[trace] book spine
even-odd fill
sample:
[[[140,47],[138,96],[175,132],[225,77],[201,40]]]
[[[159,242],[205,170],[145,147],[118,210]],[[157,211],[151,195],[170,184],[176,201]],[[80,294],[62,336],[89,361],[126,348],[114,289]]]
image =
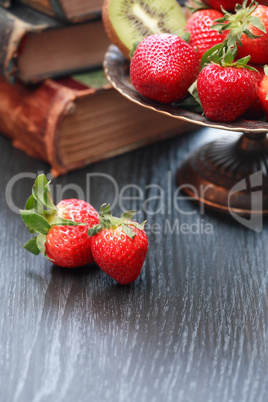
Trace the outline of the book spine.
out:
[[[59,158],[59,153],[57,147],[57,134],[63,119],[73,109],[76,94],[63,89],[55,82],[51,80],[46,80],[40,85],[33,88],[24,86],[17,81],[13,86],[3,78],[0,77],[0,132],[12,140],[13,146],[23,151],[30,156],[48,163],[52,166],[54,174],[64,173],[66,169],[62,164]]]
[[[15,74],[17,67],[17,62],[19,47],[20,42],[27,31],[27,26],[21,21],[3,9],[0,9],[0,75],[4,76],[6,79],[10,79]]]
[[[67,17],[62,6],[60,1],[56,0],[19,0],[20,2],[34,9],[53,17],[57,17],[62,20],[67,20]]]
[[[67,18],[66,16],[63,8],[60,1],[54,0],[50,0],[51,9],[52,9],[55,14],[61,18]]]
[[[73,24],[96,19],[100,19],[102,14],[101,6],[98,10],[92,11],[84,14],[69,16],[63,1],[61,0],[16,0],[19,2],[31,8],[56,19],[60,20],[65,23],[71,23]],[[9,0],[0,0],[0,5],[2,1],[11,1]]]

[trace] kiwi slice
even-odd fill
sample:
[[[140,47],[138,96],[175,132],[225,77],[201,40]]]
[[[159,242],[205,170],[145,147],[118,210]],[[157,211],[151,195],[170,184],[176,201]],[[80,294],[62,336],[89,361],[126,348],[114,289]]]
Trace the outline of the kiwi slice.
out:
[[[179,36],[183,34],[184,28],[186,23],[186,19],[183,10],[176,0],[105,0],[103,5],[102,16],[105,29],[112,43],[118,46],[126,58],[130,59],[130,53],[135,45],[145,37],[152,34],[167,33],[175,34]]]

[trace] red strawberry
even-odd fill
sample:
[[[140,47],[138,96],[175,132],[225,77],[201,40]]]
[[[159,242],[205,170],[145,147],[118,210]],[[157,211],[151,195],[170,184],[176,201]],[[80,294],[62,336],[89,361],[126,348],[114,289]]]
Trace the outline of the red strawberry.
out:
[[[227,67],[212,63],[205,67],[200,73],[197,80],[197,88],[199,97],[206,117],[215,121],[226,122],[230,122],[235,120],[245,112],[256,97],[256,80],[251,71],[246,68],[241,68],[233,66]]]
[[[233,12],[235,9],[236,4],[242,4],[243,0],[202,0],[204,4],[214,9],[222,11],[220,10],[222,10],[221,6],[222,7],[227,11]]]
[[[250,63],[263,65],[268,63],[268,7],[252,2],[247,8],[247,0],[245,0],[242,5],[237,5],[235,14],[225,13],[224,17],[217,20],[218,24],[214,28],[221,32],[228,29],[228,46],[234,48],[234,52],[237,51],[236,57],[239,58],[250,56]]]
[[[223,17],[223,13],[216,10],[210,9],[203,9],[195,12],[188,20],[185,29],[190,32],[190,37],[189,44],[193,46],[196,50],[199,64],[204,53],[213,46],[224,41],[225,35],[211,29],[211,26],[215,24],[213,21],[216,19]]]
[[[149,98],[162,103],[169,103],[186,98],[188,87],[193,83],[197,76],[198,70],[198,64],[195,52],[192,46],[176,35],[166,34],[150,35],[141,41],[133,55],[130,66],[130,77],[134,87],[143,95]]]
[[[263,75],[262,79],[259,86],[259,99],[262,106],[265,112],[266,116],[266,120],[268,120],[268,77],[267,75]],[[268,73],[268,72],[266,69],[267,73]]]
[[[249,15],[252,17],[257,17],[261,21],[266,31],[265,33],[253,25],[249,24],[248,28],[251,33],[260,37],[254,38],[250,38],[245,34],[241,35],[241,40],[242,46],[238,46],[238,50],[237,57],[240,58],[245,57],[249,54],[251,57],[250,62],[256,64],[264,64],[268,63],[268,51],[267,53],[268,45],[268,7],[260,5],[258,5],[256,9]]]
[[[21,215],[30,232],[39,234],[26,243],[25,248],[34,254],[39,254],[40,252],[59,266],[72,268],[89,264],[93,262],[91,247],[91,237],[88,236],[88,229],[99,222],[98,213],[90,204],[82,200],[73,199],[63,200],[56,206],[53,204],[49,187],[49,183],[44,175],[39,175],[35,181],[32,194],[26,204],[26,209],[21,211]]]
[[[148,241],[147,236],[143,228],[144,224],[140,225],[130,220],[134,215],[136,211],[129,211],[122,214],[121,218],[116,218],[112,216],[109,206],[104,204],[101,208],[100,219],[100,224],[89,230],[89,235],[93,236],[91,246],[94,259],[101,269],[110,276],[121,284],[125,285],[134,282],[138,277],[142,268],[148,249]]]
[[[88,235],[88,229],[99,222],[98,213],[90,204],[82,200],[74,199],[69,199],[63,200],[56,206],[58,216],[65,219],[69,219],[75,222],[85,223],[87,224],[83,226],[53,225],[47,235],[45,246],[47,256],[57,265],[67,267],[73,267],[86,265],[92,263],[93,259],[91,251],[91,239]]]
[[[243,0],[202,0],[203,2],[204,3],[210,7],[217,10],[222,10],[222,8],[227,11],[234,12],[235,8],[237,4],[242,4]],[[268,6],[268,0],[259,0],[258,3],[264,5]],[[248,5],[250,2],[251,1],[248,1]]]
[[[244,117],[249,120],[257,120],[261,118],[264,114],[264,109],[262,105],[261,99],[262,95],[261,90],[261,83],[264,76],[264,72],[263,67],[257,66],[252,66],[258,71],[252,71],[252,73],[255,77],[256,80],[257,94],[255,99],[248,109],[246,111],[243,116]]]

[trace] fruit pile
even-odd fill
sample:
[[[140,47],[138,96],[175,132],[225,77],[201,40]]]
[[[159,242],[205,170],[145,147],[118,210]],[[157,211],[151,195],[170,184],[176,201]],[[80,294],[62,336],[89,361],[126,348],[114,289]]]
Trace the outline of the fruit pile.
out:
[[[138,278],[145,260],[148,248],[148,240],[144,228],[145,222],[141,224],[132,221],[135,211],[124,212],[119,219],[112,216],[109,205],[103,204],[99,215],[93,206],[83,200],[73,199],[62,200],[55,206],[52,201],[51,191],[45,175],[41,174],[36,179],[32,190],[32,194],[26,202],[25,210],[19,212],[30,233],[37,234],[24,245],[26,250],[36,255],[41,253],[55,264],[62,267],[73,268],[90,264],[96,262],[103,271],[121,284],[130,284]]]
[[[190,1],[187,22],[180,6],[175,0],[140,0],[136,1],[126,0],[105,0],[103,10],[103,19],[106,30],[110,38],[130,61],[130,77],[133,85],[139,93],[148,98],[161,103],[179,103],[183,107],[184,102],[193,97],[207,118],[214,121],[231,122],[242,116],[248,119],[268,119],[268,66],[268,0],[252,1],[214,0]]]

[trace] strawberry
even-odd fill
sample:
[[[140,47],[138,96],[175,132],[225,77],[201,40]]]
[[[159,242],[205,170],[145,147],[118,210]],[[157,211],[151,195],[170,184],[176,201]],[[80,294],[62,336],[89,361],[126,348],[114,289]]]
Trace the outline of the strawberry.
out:
[[[224,41],[224,35],[210,28],[215,23],[212,21],[223,17],[223,13],[219,11],[211,9],[203,9],[195,12],[188,20],[185,29],[190,33],[190,37],[189,44],[193,46],[196,50],[198,61],[200,66],[201,59],[204,53],[213,46]]]
[[[258,18],[261,22],[265,30],[265,32],[252,24],[248,24],[248,30],[254,35],[259,37],[253,38],[249,37],[244,33],[241,37],[241,42],[242,46],[238,46],[238,50],[237,57],[240,58],[245,57],[250,54],[251,58],[251,63],[258,64],[264,64],[268,63],[268,55],[267,51],[268,47],[268,7],[262,5],[258,5],[254,11],[249,16]]]
[[[255,77],[249,69],[243,67],[239,67],[239,63],[228,66],[223,66],[219,64],[212,63],[202,69],[197,80],[197,91],[206,117],[214,121],[227,122],[233,121],[244,113],[255,99],[256,97],[256,81]]]
[[[259,100],[265,112],[266,116],[266,120],[268,120],[268,76],[265,74],[268,74],[268,69],[266,66],[265,69],[265,73],[262,78],[259,85],[259,90],[258,92],[259,96]]]
[[[250,56],[250,62],[253,64],[258,64],[263,65],[268,63],[268,51],[267,53],[268,45],[268,7],[259,4],[253,1],[247,8],[247,0],[245,0],[242,5],[238,4],[236,7],[236,14],[227,13],[226,11],[223,18],[217,19],[218,24],[214,25],[213,28],[214,29],[221,33],[225,30],[229,31],[227,38],[229,48],[233,48],[233,53],[238,58],[242,58]]]
[[[136,90],[146,97],[162,103],[171,103],[182,99],[186,97],[189,86],[193,83],[197,76],[198,72],[198,61],[193,47],[186,42],[181,38],[175,35],[167,34],[151,35],[142,40],[135,51],[132,58],[130,66],[130,76],[132,83]]]
[[[257,92],[255,100],[253,102],[243,115],[247,120],[257,120],[261,118],[264,114],[264,110],[261,99],[263,95],[262,96],[261,87],[261,83],[264,76],[264,70],[262,66],[252,66],[258,71],[252,71],[252,73],[255,77],[256,81]]]
[[[31,195],[26,204],[25,210],[20,211],[23,220],[31,233],[39,233],[25,244],[25,249],[36,255],[41,253],[55,264],[59,266],[72,268],[89,264],[93,262],[91,247],[91,237],[88,236],[88,229],[99,222],[98,213],[90,204],[82,200],[73,199],[63,200],[55,206],[52,201],[51,193],[49,187],[49,183],[43,174],[36,178]]]
[[[244,0],[202,0],[204,4],[205,4],[213,9],[222,11],[222,8],[227,11],[233,12],[235,9],[236,4],[242,4],[242,1]]]
[[[223,9],[230,12],[234,12],[237,4],[242,4],[243,0],[202,0],[204,4],[205,4],[211,8],[214,9],[219,10],[221,11],[223,7]],[[258,3],[263,5],[268,6],[268,0],[259,0]],[[250,1],[246,2],[249,3],[250,3]]]
[[[100,217],[100,224],[94,226],[89,230],[89,234],[92,238],[91,247],[93,256],[95,261],[102,270],[121,284],[125,285],[131,283],[137,279],[141,271],[146,255],[148,248],[148,241],[147,236],[144,230],[144,223],[141,225],[135,222],[131,221],[136,211],[124,212],[120,218],[112,217],[109,205],[104,204],[101,208]]]

